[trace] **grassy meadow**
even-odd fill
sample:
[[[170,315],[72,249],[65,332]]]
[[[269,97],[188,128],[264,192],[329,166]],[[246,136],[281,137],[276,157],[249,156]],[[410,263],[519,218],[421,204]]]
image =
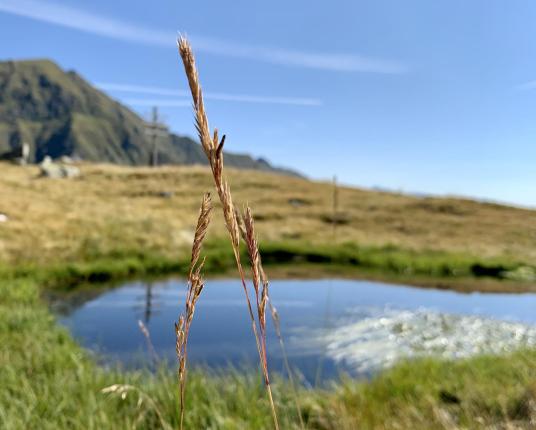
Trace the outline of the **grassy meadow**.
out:
[[[136,168],[102,165],[81,165],[82,177],[71,180],[39,180],[37,168],[0,164],[0,211],[9,217],[0,227],[0,429],[138,429],[177,428],[179,395],[176,374],[166,366],[156,373],[102,367],[59,326],[42,298],[43,288],[74,288],[81,282],[99,282],[136,276],[186,272],[201,194],[213,187],[208,169],[201,167]],[[236,204],[249,203],[254,210],[263,259],[270,276],[349,276],[399,280],[436,287],[504,291],[527,291],[536,289],[531,279],[536,255],[536,218],[533,211],[456,199],[422,198],[342,187],[338,189],[339,212],[333,217],[333,185],[250,171],[228,171]],[[533,428],[536,421],[536,351],[520,351],[502,356],[480,356],[456,362],[428,359],[404,362],[366,382],[343,378],[327,388],[298,388],[303,421],[308,429],[378,429]],[[196,371],[189,374],[186,429],[232,429],[273,428],[262,379],[257,375],[236,373],[226,374]],[[205,245],[208,273],[233,273],[233,259],[222,218],[215,216]],[[273,388],[281,429],[301,429],[288,381],[276,378]]]
[[[300,276],[310,272],[312,263],[315,276],[322,272],[353,277],[398,278],[406,282],[450,288],[512,291],[533,290],[536,277],[536,218],[533,211],[460,199],[440,198],[419,198],[406,195],[340,187],[338,191],[338,212],[333,214],[333,184],[252,171],[229,169],[229,178],[237,205],[248,203],[253,208],[264,262],[271,265],[286,265],[291,274]],[[8,215],[9,221],[0,225],[0,265],[20,271],[42,269],[53,272],[69,270],[75,281],[86,276],[85,267],[88,262],[100,262],[100,277],[104,280],[126,274],[176,272],[184,268],[193,237],[200,196],[212,187],[209,169],[202,167],[163,167],[156,169],[98,165],[82,165],[82,177],[67,181],[39,179],[37,168],[0,164],[2,174],[0,178],[1,211]],[[220,272],[234,265],[223,221],[217,219],[210,226],[206,248],[211,255],[207,269]],[[274,270],[283,277],[286,270]],[[92,274],[92,280],[98,280],[99,274]],[[473,278],[486,279],[475,284]]]

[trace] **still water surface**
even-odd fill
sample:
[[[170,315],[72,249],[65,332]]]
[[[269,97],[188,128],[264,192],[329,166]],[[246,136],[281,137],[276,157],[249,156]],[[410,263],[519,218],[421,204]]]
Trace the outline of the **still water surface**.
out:
[[[403,357],[426,354],[458,358],[481,352],[501,352],[528,345],[536,346],[536,294],[463,294],[450,291],[414,288],[367,281],[323,279],[319,280],[290,280],[272,281],[270,290],[273,302],[278,309],[291,365],[310,382],[334,377],[342,371],[357,376],[368,375],[393,363]],[[174,323],[183,307],[186,290],[185,281],[176,279],[151,283],[133,281],[105,291],[60,314],[60,320],[83,345],[97,352],[104,363],[120,362],[129,367],[147,366],[150,359],[145,339],[138,327],[138,320],[143,321],[150,331],[154,346],[160,359],[174,360]],[[212,367],[254,365],[257,359],[255,344],[241,286],[238,280],[208,280],[198,303],[190,336],[189,363]],[[269,320],[268,352],[272,370],[283,372],[282,353],[272,325]]]

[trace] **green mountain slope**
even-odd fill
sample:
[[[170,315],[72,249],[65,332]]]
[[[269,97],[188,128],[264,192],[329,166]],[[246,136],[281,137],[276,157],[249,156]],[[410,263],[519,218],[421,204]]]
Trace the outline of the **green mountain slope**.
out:
[[[49,60],[13,61],[0,62],[0,154],[19,147],[23,141],[31,145],[30,161],[40,162],[46,155],[56,158],[65,155],[89,161],[136,165],[148,165],[151,153],[151,145],[145,133],[144,120],[127,108],[92,86],[75,72],[65,72]],[[206,164],[206,159],[199,144],[187,137],[170,134],[158,138],[158,160],[165,164]],[[275,168],[261,158],[257,160],[247,155],[227,153],[225,162],[230,166],[291,174],[296,174],[289,170]]]

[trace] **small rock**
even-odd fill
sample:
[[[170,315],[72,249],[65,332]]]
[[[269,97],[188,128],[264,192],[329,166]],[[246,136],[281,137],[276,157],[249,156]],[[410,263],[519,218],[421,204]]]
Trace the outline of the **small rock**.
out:
[[[64,176],[64,177],[69,178],[77,177],[80,175],[80,171],[78,167],[74,166],[71,166],[63,165],[62,168]]]
[[[69,156],[65,155],[60,157],[60,162],[63,164],[73,164],[74,162],[74,160]]]
[[[290,198],[289,200],[288,198],[288,202],[291,206],[298,207],[305,206],[309,206],[311,205],[311,201],[305,199],[299,198]]]
[[[451,404],[460,404],[461,402],[460,398],[455,394],[449,391],[445,390],[440,390],[439,395],[440,400],[444,403]]]
[[[0,223],[4,223],[8,221],[9,219],[7,215],[3,213],[0,213]]]
[[[338,213],[326,214],[322,215],[321,218],[323,222],[336,225],[345,225],[349,224],[352,220],[352,218],[349,213],[340,212],[336,212]]]
[[[532,282],[536,281],[536,268],[528,266],[521,266],[513,270],[506,271],[502,274],[505,278],[510,279],[517,281],[527,281]]]
[[[47,155],[40,164],[41,176],[51,178],[71,178],[76,177],[80,175],[80,170],[75,166],[57,163],[52,161],[52,159]]]
[[[161,191],[156,193],[156,196],[163,198],[169,199],[173,197],[174,196],[174,192],[170,191]]]

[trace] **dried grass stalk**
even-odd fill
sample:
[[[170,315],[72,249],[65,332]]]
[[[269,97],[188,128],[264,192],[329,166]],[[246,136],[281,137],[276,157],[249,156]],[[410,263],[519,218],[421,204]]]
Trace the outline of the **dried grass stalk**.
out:
[[[299,403],[298,394],[292,370],[289,363],[287,354],[281,331],[280,320],[279,315],[269,296],[269,282],[266,274],[263,268],[261,258],[255,233],[253,216],[250,208],[248,206],[245,213],[242,217],[238,216],[239,224],[239,228],[242,238],[246,242],[252,270],[252,276],[257,300],[258,312],[264,351],[266,354],[266,304],[270,306],[270,311],[275,330],[281,347],[285,368],[290,380],[293,392],[294,401],[299,419],[301,428],[305,428]],[[259,283],[263,284],[259,295]]]
[[[210,216],[212,208],[211,201],[210,193],[206,193],[203,198],[196,228],[194,238],[192,249],[190,267],[189,273],[189,277],[191,276],[194,269],[198,262],[202,245],[207,232],[210,221]]]
[[[146,340],[148,349],[153,359],[155,364],[157,364],[159,360],[158,354],[157,353],[152,342],[152,341],[149,330],[145,324],[140,320],[138,320],[138,326],[141,332],[145,338]]]
[[[248,206],[245,213],[242,217],[245,229],[245,240],[250,261],[253,285],[256,297],[257,313],[261,337],[261,350],[263,353],[263,367],[267,368],[266,357],[266,321],[265,314],[267,294],[267,289],[263,283],[262,286],[262,291],[260,287],[261,283],[260,270],[260,258],[257,241],[255,236],[254,223],[250,208]],[[266,383],[269,384],[267,369],[265,374]]]
[[[201,144],[209,162],[217,192],[223,208],[223,213],[226,226],[229,233],[235,260],[245,295],[254,335],[270,403],[275,429],[279,428],[275,407],[269,382],[265,342],[261,340],[257,329],[257,325],[247,287],[244,270],[241,261],[239,246],[240,242],[240,234],[238,218],[234,206],[229,185],[224,177],[223,147],[225,142],[225,135],[219,140],[217,129],[211,134],[203,100],[202,91],[192,49],[188,41],[182,35],[178,41],[178,47],[192,95],[196,126]],[[262,334],[264,331],[264,323],[259,318],[259,326]],[[262,303],[258,303],[258,311]]]
[[[187,347],[189,333],[195,310],[196,303],[199,298],[204,286],[204,281],[201,275],[201,271],[204,264],[204,259],[199,265],[198,263],[203,241],[205,237],[210,221],[210,216],[212,208],[210,194],[206,193],[203,198],[201,206],[194,238],[192,249],[188,280],[188,289],[187,293],[184,313],[179,316],[179,321],[175,324],[176,344],[176,352],[179,364],[178,373],[180,392],[180,429],[183,428],[185,405],[186,377]]]

